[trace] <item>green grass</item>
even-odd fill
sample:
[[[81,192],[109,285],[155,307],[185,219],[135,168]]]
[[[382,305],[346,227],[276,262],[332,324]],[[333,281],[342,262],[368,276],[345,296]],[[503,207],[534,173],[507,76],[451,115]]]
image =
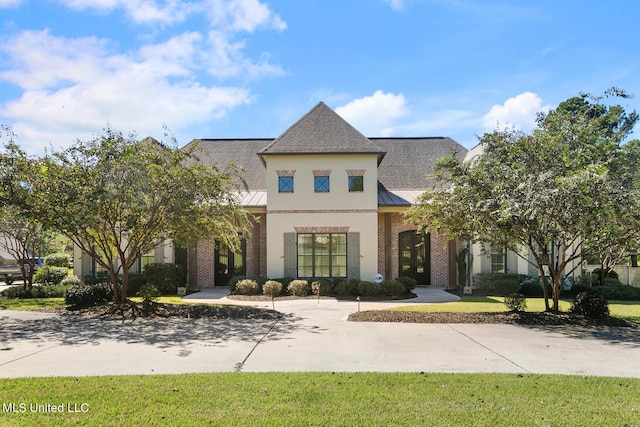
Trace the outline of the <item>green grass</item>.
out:
[[[53,308],[65,306],[64,298],[31,298],[27,299],[0,299],[0,310],[38,310],[48,308]]]
[[[0,424],[10,426],[54,425],[59,426],[162,426],[166,425],[195,426],[211,425],[218,426],[240,425],[273,426],[387,426],[447,425],[456,426],[568,426],[579,425],[600,426],[640,424],[640,402],[637,398],[640,387],[640,379],[501,374],[269,373],[222,373],[210,374],[60,378],[29,378],[0,380],[0,400],[6,409],[0,416]],[[30,403],[37,405],[65,405],[62,413],[30,412]],[[6,412],[8,403],[14,403],[17,411],[24,402],[26,413]],[[68,405],[87,412],[68,413]]]
[[[462,301],[436,304],[425,304],[406,306],[389,309],[395,311],[432,312],[497,312],[508,311],[507,307],[504,305],[502,297],[490,296],[463,296],[461,300]],[[609,301],[610,314],[613,316],[633,321],[640,322],[640,302],[636,301],[631,302],[627,301]],[[540,312],[545,310],[544,302],[544,298],[527,298],[527,312]],[[559,300],[559,307],[561,311],[568,311],[571,305],[571,301],[565,300]]]

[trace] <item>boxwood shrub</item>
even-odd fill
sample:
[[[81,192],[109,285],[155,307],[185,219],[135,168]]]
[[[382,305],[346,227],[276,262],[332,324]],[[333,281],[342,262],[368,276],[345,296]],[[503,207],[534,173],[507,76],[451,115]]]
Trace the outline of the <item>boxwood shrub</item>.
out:
[[[273,298],[279,296],[281,293],[283,288],[282,283],[273,280],[269,280],[264,283],[264,284],[262,288],[262,293],[265,295],[270,296]]]
[[[592,292],[582,292],[576,296],[569,311],[572,313],[594,318],[604,317],[609,315],[608,301],[599,293],[591,291]]]
[[[357,294],[357,284],[352,281],[348,280],[341,281],[335,286],[334,291],[337,295],[342,296],[348,296]]]
[[[401,296],[406,294],[411,291],[399,280],[386,280],[381,283],[382,293],[387,296]],[[404,279],[408,279],[405,276]]]
[[[65,296],[65,293],[71,286],[39,286],[25,287],[22,285],[14,286],[4,289],[0,294],[2,296],[9,299],[20,299],[43,298],[61,298]]]
[[[407,292],[411,292],[416,286],[418,282],[414,279],[410,277],[405,276],[401,276],[396,279],[396,281],[402,284],[405,288]]]
[[[382,292],[382,288],[381,284],[373,282],[364,281],[360,281],[358,285],[358,293],[362,296],[379,296]]]

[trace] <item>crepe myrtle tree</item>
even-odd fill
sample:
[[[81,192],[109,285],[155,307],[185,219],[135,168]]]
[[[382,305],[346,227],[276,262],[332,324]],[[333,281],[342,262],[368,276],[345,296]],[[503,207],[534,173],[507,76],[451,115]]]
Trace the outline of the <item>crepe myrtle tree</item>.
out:
[[[20,263],[23,283],[25,287],[32,287],[33,275],[37,262],[36,256],[45,245],[50,236],[39,221],[33,216],[29,207],[32,202],[32,194],[24,181],[29,172],[30,159],[19,147],[14,140],[15,136],[11,128],[3,124],[0,128],[0,137],[5,145],[0,152],[0,248],[11,254]]]
[[[450,237],[497,245],[511,250],[535,266],[544,284],[549,279],[551,286],[551,296],[543,285],[546,311],[558,311],[558,301],[565,277],[580,266],[585,238],[593,231],[606,225],[601,223],[605,209],[612,209],[618,199],[611,196],[611,161],[621,149],[622,142],[631,131],[637,119],[636,113],[626,114],[623,108],[616,105],[608,107],[599,102],[603,99],[582,95],[561,103],[558,108],[537,117],[537,127],[529,134],[510,129],[493,131],[480,137],[481,154],[466,162],[455,158],[453,154],[440,159],[434,171],[436,186],[422,194],[407,216],[424,229],[428,228],[444,232]],[[627,96],[624,92],[614,89],[607,92],[607,96]],[[522,248],[527,248],[532,257],[522,252]],[[626,193],[630,198],[637,195]]]
[[[113,285],[115,302],[121,304],[127,301],[128,272],[141,255],[154,249],[168,239],[183,247],[201,238],[221,241],[233,249],[239,247],[239,234],[248,232],[249,216],[236,201],[236,193],[246,187],[240,176],[240,170],[231,164],[222,167],[205,165],[197,159],[197,143],[181,149],[174,143],[168,145],[151,138],[139,140],[133,135],[125,136],[120,132],[107,127],[103,134],[89,141],[79,141],[70,148],[44,156],[35,162],[29,185],[36,199],[32,208],[39,219],[46,225],[68,237],[106,271]]]

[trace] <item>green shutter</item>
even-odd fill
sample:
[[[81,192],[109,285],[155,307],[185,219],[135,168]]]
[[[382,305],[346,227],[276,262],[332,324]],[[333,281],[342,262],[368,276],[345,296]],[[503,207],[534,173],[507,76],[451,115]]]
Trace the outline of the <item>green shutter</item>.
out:
[[[296,233],[290,233],[284,233],[284,277],[294,278],[297,277],[297,240]]]
[[[347,233],[347,279],[360,279],[360,244],[359,233],[355,232],[350,232],[352,233]]]

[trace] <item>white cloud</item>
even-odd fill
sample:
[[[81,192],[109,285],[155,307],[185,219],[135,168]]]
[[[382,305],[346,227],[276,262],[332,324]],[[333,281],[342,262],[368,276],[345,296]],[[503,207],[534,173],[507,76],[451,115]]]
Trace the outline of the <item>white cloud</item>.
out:
[[[396,95],[378,90],[373,95],[354,100],[343,106],[336,108],[335,111],[348,122],[366,136],[392,136],[396,130],[394,126],[395,121],[405,116],[408,112],[407,102],[403,94]]]
[[[0,111],[0,115],[11,124],[18,137],[18,142],[31,152],[39,151],[50,142],[56,146],[68,145],[76,138],[85,138],[110,123],[114,128],[127,132],[134,129],[141,137],[156,132],[166,123],[173,131],[224,116],[231,109],[252,100],[249,90],[239,87],[208,87],[194,81],[194,74],[206,44],[198,33],[183,33],[159,45],[150,45],[128,54],[112,54],[107,41],[95,38],[71,39],[53,36],[47,31],[20,33],[1,47],[8,55],[12,68],[0,74],[0,78],[13,82],[24,90],[22,96],[18,99],[5,103]]]
[[[397,11],[400,11],[404,9],[404,0],[386,0],[386,1],[391,7],[393,9]]]
[[[222,28],[227,31],[240,31],[253,32],[259,27],[281,30],[286,29],[286,23],[276,14],[272,12],[267,4],[262,3],[258,0],[209,0],[191,1],[169,0],[59,0],[63,5],[76,10],[92,10],[104,12],[110,12],[117,9],[123,9],[128,17],[134,22],[144,24],[152,24],[156,23],[167,24],[182,22],[190,16],[204,14],[210,19],[212,26]]]
[[[535,126],[536,113],[543,111],[550,111],[551,105],[542,105],[542,100],[537,94],[530,92],[524,92],[524,93],[508,99],[501,105],[494,105],[489,112],[483,118],[483,123],[485,130],[490,131],[497,128],[502,129],[506,127],[514,127],[525,132],[531,131]]]
[[[7,8],[14,7],[18,6],[23,3],[24,0],[0,0],[0,8]]]

